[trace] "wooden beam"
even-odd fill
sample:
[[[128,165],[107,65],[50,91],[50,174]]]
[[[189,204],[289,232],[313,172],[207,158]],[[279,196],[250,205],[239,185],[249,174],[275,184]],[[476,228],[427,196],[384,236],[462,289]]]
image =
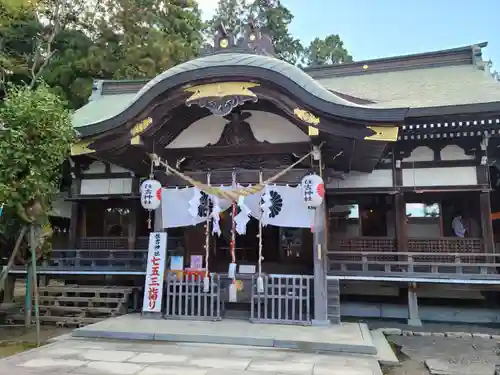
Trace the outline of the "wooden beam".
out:
[[[312,169],[301,168],[299,169],[294,169],[278,179],[275,183],[282,184],[290,184],[292,185],[299,184],[304,176],[312,172]],[[243,184],[255,184],[259,182],[259,170],[247,170],[235,169],[236,177],[236,182]],[[210,173],[210,180],[213,185],[230,185],[232,181],[232,176],[233,170],[212,170]],[[181,178],[172,174],[166,175],[162,169],[155,172],[155,177],[165,186],[185,186],[188,184]],[[206,183],[208,171],[198,171],[196,172],[182,172],[195,180]],[[340,178],[342,173],[326,168],[323,172],[323,176],[325,180],[333,178]],[[262,169],[263,179],[265,180],[275,175],[287,166],[285,166],[281,169]]]
[[[308,142],[296,142],[292,143],[277,143],[279,144],[264,143],[251,145],[231,146],[209,146],[201,148],[183,148],[181,149],[167,148],[162,151],[157,151],[158,155],[168,158],[190,157],[194,156],[199,157],[224,156],[236,156],[254,154],[274,154],[295,153],[297,154],[310,152],[311,148],[311,144]]]

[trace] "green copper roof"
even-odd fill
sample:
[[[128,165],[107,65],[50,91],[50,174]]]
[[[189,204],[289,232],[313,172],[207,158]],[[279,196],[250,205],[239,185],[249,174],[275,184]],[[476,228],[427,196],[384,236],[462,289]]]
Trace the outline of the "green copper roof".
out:
[[[95,97],[85,106],[76,111],[73,116],[75,127],[78,128],[97,123],[114,117],[130,106],[149,90],[156,85],[181,73],[193,72],[193,78],[196,79],[196,71],[206,68],[215,67],[254,67],[277,73],[295,82],[311,94],[324,101],[346,106],[363,108],[363,106],[356,104],[342,98],[331,92],[299,68],[284,61],[268,56],[239,53],[224,53],[204,57],[180,64],[160,74],[147,83],[135,94],[103,95]]]
[[[211,67],[221,66],[240,67],[238,66],[263,68],[280,74],[291,79],[309,92],[317,97],[326,101],[347,106],[362,107],[337,96],[331,92],[315,80],[309,75],[297,67],[286,62],[269,56],[238,53],[223,53],[192,60],[176,66],[160,74],[145,85],[137,94],[136,100],[142,95],[154,86],[163,81],[183,72],[196,70]]]
[[[462,47],[457,49],[377,60],[310,69],[305,72],[283,61],[271,57],[241,53],[222,53],[193,60],[171,68],[148,82],[142,81],[100,81],[100,87],[89,103],[75,112],[73,117],[74,127],[79,128],[114,118],[131,105],[158,83],[172,78],[181,73],[192,72],[195,80],[197,73],[206,68],[217,66],[241,67],[246,66],[260,68],[291,79],[317,98],[342,106],[379,109],[388,108],[426,108],[469,105],[500,102],[500,84],[492,78],[480,57],[480,48],[487,44]],[[359,105],[342,98],[329,90],[334,91],[370,104]],[[315,81],[309,74],[316,77]]]
[[[97,123],[115,116],[129,106],[136,94],[101,95],[87,104],[74,112],[73,117],[73,124],[76,129],[90,124]]]
[[[375,108],[392,108],[406,106],[412,108],[436,107],[496,102],[500,101],[500,84],[493,79],[489,73],[478,69],[473,65],[459,65],[422,69],[407,70],[320,79],[319,82],[327,88],[346,94],[375,102],[369,106]]]

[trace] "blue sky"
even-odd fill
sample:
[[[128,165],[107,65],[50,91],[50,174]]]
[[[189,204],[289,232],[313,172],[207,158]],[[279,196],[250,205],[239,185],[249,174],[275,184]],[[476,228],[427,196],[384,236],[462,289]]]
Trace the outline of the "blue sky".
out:
[[[424,52],[457,47],[488,41],[488,47],[483,50],[483,58],[492,60],[496,68],[500,71],[500,0],[484,0],[478,1],[456,0],[304,0],[282,0],[283,4],[289,8],[295,16],[290,31],[305,43],[317,37],[324,37],[333,33],[339,34],[348,50],[355,60],[360,60]],[[209,17],[218,0],[199,0],[205,16]]]

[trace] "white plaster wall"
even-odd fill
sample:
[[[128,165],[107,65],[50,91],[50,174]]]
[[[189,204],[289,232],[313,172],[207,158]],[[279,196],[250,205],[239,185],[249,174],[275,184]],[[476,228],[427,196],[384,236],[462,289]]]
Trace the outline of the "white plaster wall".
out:
[[[477,185],[477,180],[476,167],[472,166],[466,167],[453,167],[431,168],[417,168],[403,169],[403,186],[429,187],[432,186],[454,186]]]
[[[455,145],[446,145],[440,152],[441,160],[471,160],[475,159],[475,157],[470,155],[466,155],[464,150],[460,147]]]
[[[331,238],[346,238],[357,237],[361,236],[360,226],[359,223],[349,222],[341,229],[339,228],[335,229],[331,229],[329,230]]]
[[[112,164],[111,163],[110,168],[112,173],[128,173],[126,172],[132,173],[131,171],[119,166]]]
[[[426,223],[420,222],[414,223],[416,222],[411,222],[411,219],[408,220],[407,227],[408,238],[434,238],[441,237],[441,232],[440,228],[439,221],[430,219]]]
[[[89,165],[89,167],[87,170],[83,171],[83,174],[92,174],[105,173],[105,165],[104,163],[99,161],[95,161]]]
[[[366,188],[389,187],[393,186],[392,170],[388,169],[384,169],[382,170],[375,170],[371,173],[352,172],[348,174],[344,180],[340,179],[335,179],[327,183],[327,188],[333,189],[352,188]]]
[[[409,222],[407,225],[407,232],[409,238],[436,238],[441,237],[441,233],[440,229],[439,222],[434,222],[431,219],[429,223],[421,223],[423,222],[415,223]],[[355,223],[348,223],[344,231],[338,231],[332,230],[330,235],[341,237],[357,237],[362,236],[359,224]],[[391,220],[387,220],[387,237],[395,237],[395,223]]]
[[[52,202],[52,209],[50,212],[50,216],[67,218],[71,218],[71,215],[72,203],[68,201],[66,201],[62,199],[57,199]]]
[[[434,151],[428,147],[426,146],[419,146],[413,150],[409,157],[403,159],[404,162],[413,162],[426,161],[430,161],[434,160]]]
[[[89,165],[89,168],[83,172],[84,176],[85,174],[89,175],[94,174],[104,173],[106,172],[106,168],[104,163],[100,161],[95,161]],[[131,171],[116,165],[112,164],[110,166],[112,174],[113,173],[124,173],[128,172],[132,173]]]
[[[248,111],[253,115],[245,121],[249,123],[255,137],[260,142],[266,141],[270,143],[281,143],[304,142],[310,141],[310,137],[295,125],[286,119],[275,114],[261,111]],[[217,143],[228,121],[222,117],[216,116],[208,116],[193,123],[180,133],[166,148],[193,148],[204,147],[208,145]]]
[[[132,190],[132,178],[117,178],[113,179],[82,179],[81,188],[80,195],[106,195],[131,194]]]

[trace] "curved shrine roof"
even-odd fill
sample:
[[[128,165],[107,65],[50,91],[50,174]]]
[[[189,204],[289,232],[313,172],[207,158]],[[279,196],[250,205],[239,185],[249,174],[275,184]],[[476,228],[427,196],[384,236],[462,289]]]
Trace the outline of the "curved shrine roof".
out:
[[[403,121],[408,118],[423,116],[433,116],[500,111],[500,84],[494,80],[488,72],[487,64],[481,58],[481,47],[486,47],[486,42],[478,45],[420,54],[308,69],[304,70],[273,57],[242,52],[226,52],[199,58],[176,66],[162,73],[150,81],[97,81],[98,88],[88,104],[76,111],[73,116],[74,126],[85,136],[99,131],[100,125],[111,125],[111,120],[127,112],[132,113],[138,111],[153,98],[168,89],[202,80],[245,79],[257,81],[269,81],[298,96],[311,107],[341,117],[373,121]]]
[[[203,57],[180,64],[160,74],[148,82],[135,94],[126,94],[118,98],[110,96],[101,98],[95,102],[91,100],[88,105],[76,111],[74,115],[75,125],[83,135],[89,135],[111,129],[128,120],[146,108],[151,101],[168,90],[188,85],[192,85],[202,81],[228,81],[235,80],[261,83],[266,82],[277,86],[299,98],[310,107],[331,115],[356,121],[370,121],[376,123],[391,123],[403,121],[407,108],[385,109],[376,109],[347,100],[329,90],[301,69],[284,61],[269,56],[244,53],[219,53],[219,54]],[[116,121],[110,121],[119,117]]]

